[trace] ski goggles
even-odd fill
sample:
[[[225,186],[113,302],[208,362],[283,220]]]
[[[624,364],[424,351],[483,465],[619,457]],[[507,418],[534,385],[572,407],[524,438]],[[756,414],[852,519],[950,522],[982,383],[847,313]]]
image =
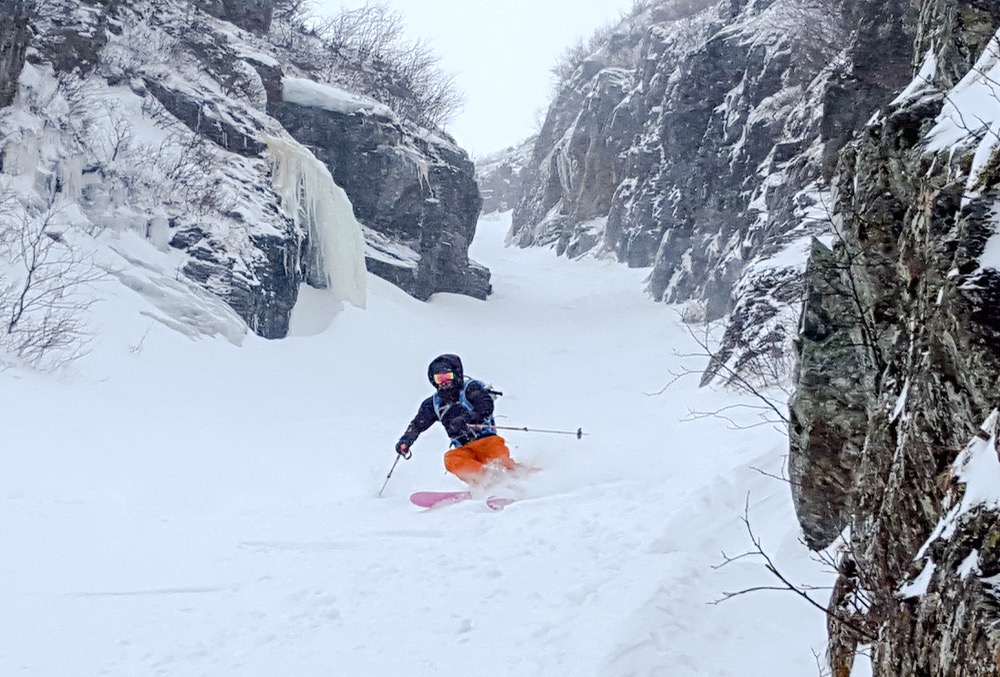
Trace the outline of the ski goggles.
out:
[[[434,374],[433,379],[435,385],[444,385],[449,384],[454,382],[455,378],[454,372],[443,372]]]

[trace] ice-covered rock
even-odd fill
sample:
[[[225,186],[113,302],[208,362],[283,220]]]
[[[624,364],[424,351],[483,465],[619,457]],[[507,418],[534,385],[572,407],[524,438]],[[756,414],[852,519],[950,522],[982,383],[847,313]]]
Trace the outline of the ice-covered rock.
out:
[[[293,42],[284,39],[294,27],[272,32],[274,1],[182,0],[147,1],[53,0],[43,3],[12,2],[14,21],[0,22],[0,188],[18,195],[23,206],[35,202],[79,210],[92,232],[135,232],[183,254],[176,262],[177,275],[228,302],[253,331],[270,338],[284,337],[300,284],[341,286],[343,299],[363,304],[358,282],[366,257],[370,268],[423,300],[442,290],[485,298],[490,291],[489,272],[467,256],[481,202],[468,155],[443,134],[419,127],[371,99],[324,80],[324,72],[309,59],[323,47],[304,29]],[[295,148],[299,169],[296,196],[277,172],[288,170],[288,162],[275,162],[276,148]],[[332,239],[323,235],[348,232],[368,240],[362,247],[354,236]],[[325,208],[329,197],[338,195],[336,208]],[[302,206],[316,218],[299,218]],[[337,270],[319,270],[335,260]]]

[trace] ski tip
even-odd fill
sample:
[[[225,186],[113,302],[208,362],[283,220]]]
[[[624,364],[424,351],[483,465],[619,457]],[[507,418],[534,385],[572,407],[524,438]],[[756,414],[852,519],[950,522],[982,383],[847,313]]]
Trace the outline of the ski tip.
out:
[[[505,507],[515,502],[515,499],[497,496],[491,496],[486,499],[486,505],[491,509],[495,511],[503,510]]]
[[[471,492],[465,491],[422,491],[411,494],[410,501],[415,505],[425,508],[431,508],[459,502],[472,498]]]

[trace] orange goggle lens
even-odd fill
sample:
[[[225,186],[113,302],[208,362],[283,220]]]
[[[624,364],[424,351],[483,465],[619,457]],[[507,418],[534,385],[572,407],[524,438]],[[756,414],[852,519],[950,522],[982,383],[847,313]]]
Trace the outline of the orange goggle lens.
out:
[[[454,372],[444,372],[440,373],[434,374],[433,378],[435,385],[442,385],[453,382],[455,379]]]

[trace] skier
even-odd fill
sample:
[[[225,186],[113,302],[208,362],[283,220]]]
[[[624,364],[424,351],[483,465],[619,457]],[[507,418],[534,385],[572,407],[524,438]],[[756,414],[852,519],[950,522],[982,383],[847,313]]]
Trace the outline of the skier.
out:
[[[500,468],[509,472],[517,467],[503,438],[497,435],[493,418],[494,405],[491,391],[484,383],[464,376],[462,361],[457,355],[444,354],[435,358],[428,367],[428,377],[437,392],[423,401],[416,415],[396,445],[395,451],[405,459],[410,459],[412,443],[436,421],[440,421],[451,439],[451,449],[443,455],[446,470],[470,485],[480,484],[487,478],[489,468]]]

